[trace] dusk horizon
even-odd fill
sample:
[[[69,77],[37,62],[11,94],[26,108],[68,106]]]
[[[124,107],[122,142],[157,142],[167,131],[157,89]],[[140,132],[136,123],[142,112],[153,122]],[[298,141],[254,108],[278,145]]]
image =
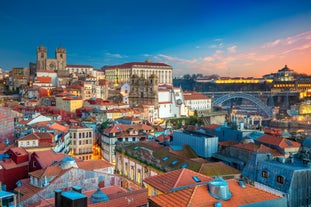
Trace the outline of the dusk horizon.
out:
[[[36,50],[41,44],[48,49],[48,58],[54,58],[55,50],[60,46],[67,50],[67,64],[90,65],[98,69],[107,65],[117,65],[129,62],[144,62],[147,58],[153,62],[162,62],[172,66],[174,77],[189,74],[217,75],[231,77],[255,77],[259,78],[266,74],[275,73],[286,65],[295,72],[311,75],[311,1],[304,0],[298,1],[247,1],[239,0],[234,2],[228,1],[205,1],[201,0],[189,1],[145,1],[137,0],[129,2],[120,0],[116,1],[43,1],[32,0],[24,2],[3,2],[0,11],[0,23],[2,27],[0,42],[0,68],[7,71],[15,67],[28,67],[30,62],[36,62]]]

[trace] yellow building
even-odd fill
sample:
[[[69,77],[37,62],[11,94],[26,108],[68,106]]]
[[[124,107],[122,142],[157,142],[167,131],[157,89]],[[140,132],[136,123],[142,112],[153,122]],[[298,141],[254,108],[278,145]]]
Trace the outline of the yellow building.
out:
[[[56,108],[59,109],[63,110],[67,112],[76,112],[76,110],[82,108],[83,104],[83,99],[77,96],[67,95],[68,96],[57,95],[56,98]]]

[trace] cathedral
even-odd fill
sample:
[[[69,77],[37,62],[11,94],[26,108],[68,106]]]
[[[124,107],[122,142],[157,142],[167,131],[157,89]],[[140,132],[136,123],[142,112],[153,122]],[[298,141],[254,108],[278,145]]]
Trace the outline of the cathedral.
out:
[[[64,48],[60,47],[56,49],[55,54],[55,58],[53,59],[47,57],[47,49],[43,46],[39,46],[37,49],[37,60],[36,67],[37,71],[54,71],[52,72],[64,71],[66,68],[66,51]]]

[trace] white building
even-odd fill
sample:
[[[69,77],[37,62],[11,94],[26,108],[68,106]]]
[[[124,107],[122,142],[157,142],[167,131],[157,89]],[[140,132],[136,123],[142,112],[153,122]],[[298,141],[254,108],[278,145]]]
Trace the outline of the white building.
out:
[[[194,113],[192,112],[197,111],[199,115],[202,112],[207,111],[211,111],[212,107],[212,99],[198,92],[193,91],[183,92],[183,94],[186,108],[187,106],[189,110],[189,113]]]
[[[170,118],[172,117],[172,103],[171,92],[171,88],[165,87],[159,87],[158,92],[158,111],[159,115],[157,116],[161,119]]]
[[[158,91],[158,102],[159,108],[158,113],[159,113],[158,117],[161,119],[176,117],[187,116],[188,114],[188,109],[186,105],[185,106],[185,102],[182,89],[180,88],[173,87],[166,85],[160,85]]]
[[[58,77],[56,72],[47,70],[41,70],[37,71],[37,78],[42,77],[41,79],[47,79],[49,77],[51,78],[50,82],[51,86],[56,87],[60,85],[59,82]]]
[[[93,77],[93,73],[94,69],[93,66],[87,65],[66,65],[66,69],[69,73],[70,74],[85,74],[92,75]]]
[[[129,104],[129,100],[130,86],[128,83],[126,83],[122,85],[120,89],[120,93],[122,96],[122,103]]]
[[[70,149],[73,157],[75,157],[82,160],[91,160],[92,158],[93,152],[94,132],[92,128],[89,128],[81,126],[71,126],[69,130],[70,131],[71,139],[71,145]]]
[[[154,63],[149,60],[148,60],[144,62],[135,62],[125,63],[121,65],[110,66],[105,68],[104,67],[106,79],[108,80],[110,84],[121,84],[125,83],[129,81],[131,76],[135,74],[136,75],[140,77],[145,77],[143,78],[147,79],[153,74],[155,74],[158,78],[159,85],[160,84],[165,84],[172,85],[172,74],[173,70],[171,66],[164,63]]]

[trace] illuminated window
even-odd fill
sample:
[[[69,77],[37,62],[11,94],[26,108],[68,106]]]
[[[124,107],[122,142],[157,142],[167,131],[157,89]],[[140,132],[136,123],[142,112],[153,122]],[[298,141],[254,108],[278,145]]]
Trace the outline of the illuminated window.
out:
[[[281,184],[284,184],[284,177],[282,176],[277,176],[277,182]]]
[[[262,171],[262,177],[264,178],[268,178],[268,172],[266,171]]]

